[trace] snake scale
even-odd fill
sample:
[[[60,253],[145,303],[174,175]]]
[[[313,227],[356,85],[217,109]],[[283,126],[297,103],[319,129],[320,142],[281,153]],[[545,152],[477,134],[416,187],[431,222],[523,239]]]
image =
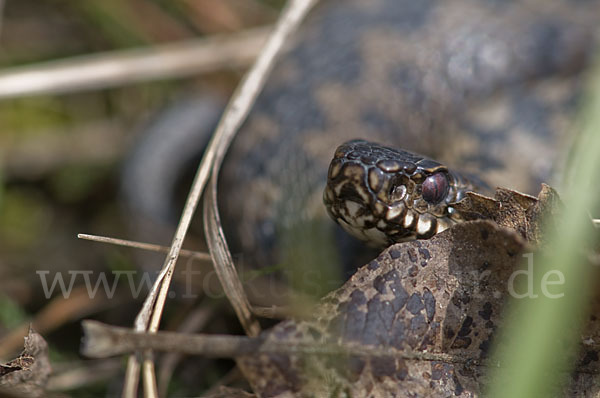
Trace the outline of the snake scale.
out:
[[[354,235],[380,246],[414,237],[428,238],[454,223],[452,211],[439,205],[462,197],[464,189],[473,189],[463,176],[479,176],[491,186],[505,186],[536,195],[541,182],[557,182],[569,142],[574,116],[584,88],[584,76],[597,38],[600,0],[370,0],[322,0],[311,12],[285,50],[226,157],[219,183],[220,210],[234,254],[241,253],[244,261],[254,266],[280,264],[298,267],[315,262],[320,267],[335,261],[356,266],[366,263],[354,253],[365,249],[356,241],[347,241],[340,227],[330,220],[322,200],[332,157],[352,164],[363,171],[362,180],[349,185],[366,187],[370,170],[379,176],[373,180],[378,189],[385,185],[382,195],[411,196],[411,207],[394,208],[386,200],[386,211],[372,217],[373,206],[359,206],[361,193],[332,181],[329,190],[344,197],[341,204],[332,204],[332,192],[324,193],[331,215]],[[412,191],[394,189],[386,172],[395,168],[411,172],[421,170]],[[426,261],[436,249],[426,242],[403,254],[411,262]],[[311,246],[326,239],[343,246],[338,256],[328,257]],[[390,279],[374,280],[374,292],[383,296],[386,290],[375,283],[400,286],[390,270]],[[364,294],[355,290],[346,300],[346,306],[365,306]],[[269,363],[279,370],[290,364],[289,359],[277,357]],[[282,392],[273,386],[261,386],[262,394],[272,397]],[[425,295],[423,304],[411,314],[430,312]],[[275,333],[288,334],[300,327],[287,325]],[[334,180],[340,171],[334,162],[329,174]],[[381,261],[373,260],[366,271],[380,267]],[[423,207],[430,207],[435,219],[424,215]],[[368,338],[363,334],[355,334],[355,343]],[[366,150],[378,156],[361,158]],[[291,385],[298,381],[295,374],[289,376]],[[345,216],[358,224],[340,222]],[[398,216],[397,225],[386,223]],[[475,186],[486,187],[475,177]],[[358,145],[360,155],[351,155]],[[458,229],[453,236],[463,240]]]

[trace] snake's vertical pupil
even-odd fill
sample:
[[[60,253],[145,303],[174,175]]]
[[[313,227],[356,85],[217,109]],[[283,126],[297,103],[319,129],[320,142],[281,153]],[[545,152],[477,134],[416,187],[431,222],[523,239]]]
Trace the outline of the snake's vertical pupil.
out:
[[[426,178],[422,185],[422,196],[425,201],[432,204],[436,204],[442,201],[446,196],[448,191],[449,185],[448,179],[446,173],[441,172],[437,172]]]

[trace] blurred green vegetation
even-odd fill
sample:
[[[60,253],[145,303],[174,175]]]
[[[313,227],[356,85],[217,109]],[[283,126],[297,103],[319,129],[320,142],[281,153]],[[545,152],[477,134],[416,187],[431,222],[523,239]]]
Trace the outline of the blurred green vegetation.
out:
[[[0,294],[0,325],[5,328],[12,328],[16,327],[27,319],[27,315],[21,307],[15,301],[10,298]]]
[[[600,188],[597,183],[597,172],[600,168],[600,59],[597,55],[595,68],[589,73],[587,97],[583,103],[577,138],[570,155],[570,162],[562,189],[565,209],[547,231],[549,241],[534,258],[534,286],[539,286],[545,275],[552,273],[562,275],[564,283],[557,285],[551,294],[559,294],[557,298],[540,293],[535,297],[512,299],[505,316],[507,325],[499,334],[496,341],[496,352],[492,363],[496,365],[489,393],[489,397],[538,397],[563,396],[563,389],[573,371],[586,322],[590,315],[597,283],[598,269],[590,264],[591,255],[597,245],[597,233],[592,226],[590,215],[600,215]]]
[[[2,223],[0,223],[0,234],[3,246],[26,250],[47,234],[52,211],[50,205],[33,189],[13,188],[15,189],[7,189],[0,204],[0,219],[2,219]]]
[[[28,323],[51,304],[41,291],[37,268],[63,272],[73,269],[99,271],[135,270],[132,250],[78,241],[76,233],[88,232],[126,238],[126,221],[119,207],[118,188],[119,169],[143,123],[156,111],[181,95],[206,88],[229,95],[240,77],[241,71],[224,70],[202,76],[132,84],[110,89],[101,89],[62,95],[43,95],[0,100],[0,293],[0,345],[11,330]],[[130,0],[21,0],[5,2],[2,18],[0,68],[28,65],[70,57],[129,48],[146,47],[216,34],[238,31],[272,22],[284,0]],[[59,364],[78,357],[80,330],[77,316],[102,319],[118,324],[131,324],[139,307],[135,302],[128,306],[111,304],[81,310],[58,306],[54,311],[80,311],[43,333],[50,346],[52,358]],[[90,381],[88,385],[68,392],[71,396],[92,397],[118,391],[121,378],[113,375],[102,380]],[[198,391],[198,378],[188,372],[181,376],[175,375],[171,388],[175,396],[184,396]],[[113,149],[100,157],[94,147],[85,145],[86,139],[92,137],[91,143],[105,135]],[[207,367],[213,382],[223,375],[224,369]],[[179,312],[177,320],[186,318]],[[188,306],[175,311],[189,310]],[[15,355],[21,348],[14,347]]]

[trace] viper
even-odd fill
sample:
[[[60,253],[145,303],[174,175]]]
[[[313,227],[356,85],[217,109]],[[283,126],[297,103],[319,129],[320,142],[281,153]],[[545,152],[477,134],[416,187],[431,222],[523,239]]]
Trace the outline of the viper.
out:
[[[329,167],[328,180],[324,193],[324,202],[331,217],[335,220],[351,234],[370,243],[382,246],[417,238],[429,238],[462,220],[453,205],[465,197],[466,192],[483,190],[488,187],[484,183],[471,180],[430,159],[402,150],[396,150],[362,140],[354,140],[339,146]]]
[[[300,267],[313,263],[326,264],[334,260],[362,265],[353,252],[358,243],[349,241],[327,214],[351,234],[379,247],[407,239],[428,238],[461,220],[452,207],[469,190],[484,192],[497,184],[535,195],[541,182],[557,182],[583,86],[583,74],[590,61],[597,31],[600,0],[422,0],[322,0],[312,11],[287,46],[227,154],[219,181],[219,207],[233,251],[254,266],[295,263]],[[193,156],[151,156],[142,149],[152,145],[140,144],[133,159],[144,159],[144,167],[132,160],[126,166],[124,186],[129,186],[127,201],[140,210],[155,194],[151,193],[172,185],[153,177],[140,184],[150,161],[158,164],[152,169],[177,170]],[[200,131],[210,131],[214,117],[197,117],[194,124],[184,125],[200,137]],[[172,146],[172,153],[192,153],[189,139]],[[325,243],[343,248],[333,258],[317,247]],[[166,126],[164,119],[153,126],[168,136],[178,125]],[[172,193],[162,194],[160,206],[169,208]],[[199,115],[203,109],[197,102],[186,115]],[[201,152],[201,138],[193,138],[194,149]]]

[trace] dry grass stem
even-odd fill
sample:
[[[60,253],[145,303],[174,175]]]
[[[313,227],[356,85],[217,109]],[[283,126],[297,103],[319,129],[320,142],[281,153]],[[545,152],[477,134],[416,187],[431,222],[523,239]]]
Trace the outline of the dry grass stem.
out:
[[[170,248],[165,246],[128,240],[121,239],[101,236],[88,234],[81,234],[81,233],[76,236],[81,239],[127,247],[135,248],[150,251],[164,253],[169,253]],[[211,259],[210,254],[203,252],[181,249],[180,252],[180,256],[194,259],[207,261]]]
[[[237,274],[222,228],[217,206],[217,187],[218,173],[225,154],[237,131],[247,116],[253,103],[263,87],[279,53],[288,39],[295,31],[317,0],[291,0],[282,12],[273,32],[257,60],[238,87],[226,109],[225,114],[217,128],[209,149],[213,158],[212,178],[204,200],[204,219],[205,233],[210,252],[214,259],[215,269],[227,295],[242,325],[249,336],[256,336],[260,331],[260,326],[252,314],[249,303]]]
[[[83,56],[8,69],[0,73],[0,99],[30,95],[49,94],[58,94],[118,86],[139,82],[196,75],[231,68],[246,68],[257,56],[271,27],[263,27],[227,35],[220,35],[183,42]]]
[[[212,138],[204,155],[191,188],[167,258],[159,275],[134,323],[136,332],[148,331],[154,334],[158,329],[176,262],[199,199],[211,173],[217,174],[220,163],[237,130],[245,118],[264,83],[277,55],[290,35],[297,27],[315,1],[311,0],[293,0],[285,8],[264,48],[234,94]],[[219,243],[207,236],[219,278],[243,327],[249,335],[257,335],[261,328],[251,312],[249,304],[232,262],[227,263],[228,271],[223,273],[223,264],[214,252],[219,248],[220,254],[232,260],[221,230]],[[129,356],[128,372],[122,396],[134,398],[137,388],[137,378],[139,367],[134,365],[138,360],[137,356]],[[144,360],[143,373],[145,396],[156,396],[156,382],[151,359],[146,355]],[[215,211],[207,216],[208,220],[220,225],[215,202],[213,206],[205,206]],[[216,190],[211,188],[210,197],[216,197]],[[228,286],[237,286],[231,292]]]

